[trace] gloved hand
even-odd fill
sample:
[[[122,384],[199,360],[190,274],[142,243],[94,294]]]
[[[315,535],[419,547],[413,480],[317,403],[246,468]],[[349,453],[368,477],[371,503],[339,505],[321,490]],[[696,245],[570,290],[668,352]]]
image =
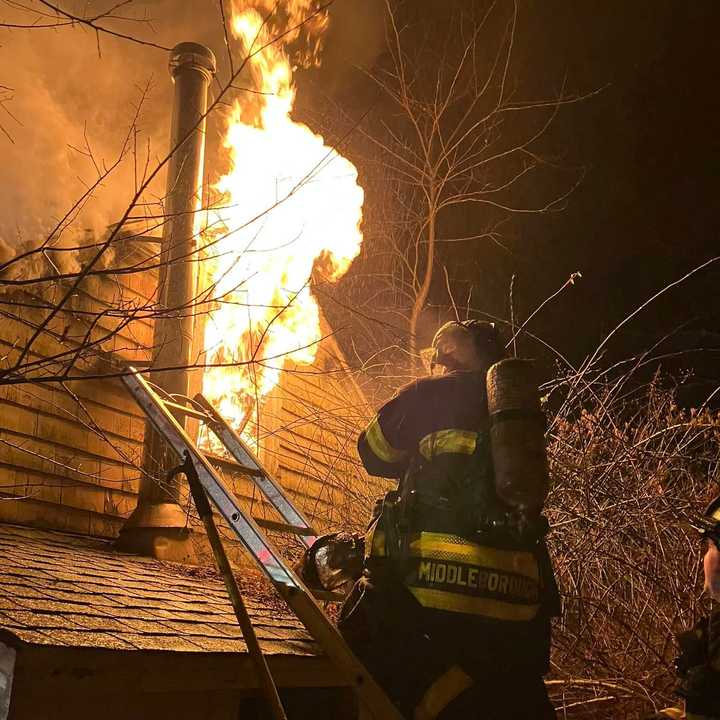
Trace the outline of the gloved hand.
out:
[[[361,576],[364,556],[364,537],[343,532],[320,536],[306,552],[298,569],[298,573],[302,579],[311,589],[331,591],[347,595],[354,584]]]

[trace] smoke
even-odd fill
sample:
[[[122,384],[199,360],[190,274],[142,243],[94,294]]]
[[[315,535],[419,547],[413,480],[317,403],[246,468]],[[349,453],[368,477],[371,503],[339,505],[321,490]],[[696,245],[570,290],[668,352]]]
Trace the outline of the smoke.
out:
[[[8,87],[0,123],[5,135],[0,138],[0,245],[2,252],[41,243],[60,222],[64,231],[52,242],[66,242],[90,229],[99,237],[107,226],[120,218],[134,194],[146,167],[152,169],[168,148],[172,86],[167,69],[167,51],[109,36],[78,25],[50,29],[0,30],[0,84]],[[133,21],[103,20],[105,26],[168,47],[183,39],[206,35],[212,20],[204,13],[190,21],[186,2],[165,0],[133,3],[122,10]],[[65,2],[62,8],[85,17],[107,10],[108,3]],[[38,21],[38,15],[31,11],[16,11],[2,20],[17,23]],[[160,176],[143,199],[150,201],[162,196],[163,180]],[[41,22],[56,21],[46,17]]]
[[[6,87],[0,98],[0,263],[21,248],[40,244],[65,217],[61,237],[52,242],[80,242],[89,228],[97,238],[124,213],[146,166],[152,169],[168,150],[173,89],[167,68],[168,54],[165,50],[100,33],[78,23],[54,28],[12,29],[0,26],[0,86]],[[217,2],[191,3],[186,0],[135,0],[115,12],[123,15],[98,21],[104,26],[149,43],[170,47],[187,39],[211,46],[218,58],[220,79],[228,77],[224,36]],[[2,23],[46,25],[64,20],[50,15],[39,3],[25,3],[30,10],[8,10],[4,4]],[[218,173],[225,169],[217,155],[224,120],[219,114],[208,123],[207,173]],[[96,16],[117,4],[111,0],[67,0],[58,4],[68,12],[83,17]],[[340,11],[331,13],[329,38],[332,43],[334,15],[343,22],[340,34],[349,32],[345,24],[366,15],[361,4],[352,0],[337,0]],[[155,203],[163,195],[164,173],[160,173],[143,198],[147,203]],[[109,173],[78,207],[77,202],[105,173]],[[142,206],[132,214],[144,213]]]
[[[357,78],[356,68],[369,69],[385,47],[385,0],[363,0],[363,2],[336,2],[329,8],[331,32],[326,37],[318,80],[331,92],[343,92],[354,87],[353,78]]]

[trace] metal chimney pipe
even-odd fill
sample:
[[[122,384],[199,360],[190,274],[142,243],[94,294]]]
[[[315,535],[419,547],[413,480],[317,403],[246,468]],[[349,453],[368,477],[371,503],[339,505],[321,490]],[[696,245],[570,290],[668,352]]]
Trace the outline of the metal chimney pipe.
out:
[[[153,364],[155,368],[185,366],[181,369],[156,374],[154,381],[168,393],[188,395],[188,372],[186,368],[192,363],[191,352],[194,321],[193,307],[187,307],[196,296],[198,259],[196,254],[199,211],[202,200],[202,185],[204,158],[205,122],[202,118],[207,109],[207,88],[216,70],[215,57],[209,49],[199,44],[186,42],[176,46],[171,53],[170,71],[175,83],[175,96],[171,140],[171,149],[182,143],[173,154],[169,162],[162,249],[162,264],[159,282],[159,298],[162,305],[170,311],[156,321],[154,337],[155,355]]]
[[[187,396],[189,387],[189,368],[192,363],[192,341],[194,325],[193,301],[196,296],[198,260],[196,252],[202,194],[205,136],[205,113],[207,109],[207,90],[216,70],[216,60],[210,48],[192,42],[184,42],[175,46],[170,54],[169,70],[175,85],[173,114],[164,213],[165,218],[161,248],[161,264],[157,294],[161,315],[155,320],[152,368],[174,367],[178,369],[154,373],[153,381],[169,394]],[[143,462],[144,474],[141,480],[137,507],[122,529],[117,543],[120,549],[178,561],[193,561],[194,555],[189,540],[185,514],[178,504],[179,490],[177,485],[159,484],[174,461],[166,444],[147,422]],[[184,425],[185,417],[178,415],[177,419]]]

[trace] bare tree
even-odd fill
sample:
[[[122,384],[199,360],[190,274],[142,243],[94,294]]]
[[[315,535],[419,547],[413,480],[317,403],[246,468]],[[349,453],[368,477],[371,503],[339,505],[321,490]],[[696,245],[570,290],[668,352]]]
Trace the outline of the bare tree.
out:
[[[143,39],[140,35],[121,31],[117,25],[122,24],[131,26],[144,24],[150,22],[152,18],[134,0],[123,0],[108,3],[105,9],[91,11],[89,7],[83,6],[75,13],[68,6],[68,2],[50,2],[46,0],[3,0],[2,5],[6,7],[6,14],[0,22],[0,27],[12,30],[57,30],[68,28],[84,27],[93,31],[97,37],[97,48],[100,53],[100,36],[104,34],[134,43],[169,51],[169,47]]]
[[[570,184],[550,183],[544,194],[536,189],[554,166],[535,149],[561,106],[581,99],[561,93],[546,100],[518,100],[512,70],[517,20],[517,6],[491,2],[480,11],[478,3],[466,4],[450,13],[445,25],[439,30],[424,16],[403,24],[408,6],[386,0],[388,27],[386,56],[368,76],[380,93],[379,103],[389,108],[376,120],[371,116],[361,129],[388,212],[382,230],[370,229],[383,237],[376,251],[387,259],[377,269],[373,296],[384,281],[388,286],[386,299],[394,305],[389,323],[406,331],[411,374],[419,373],[419,324],[430,298],[432,285],[443,268],[437,261],[440,244],[460,243],[466,253],[468,245],[481,242],[502,242],[501,225],[510,215],[558,211],[579,181],[581,174]],[[449,235],[447,220],[472,229],[458,237]],[[529,201],[528,185],[543,199]]]

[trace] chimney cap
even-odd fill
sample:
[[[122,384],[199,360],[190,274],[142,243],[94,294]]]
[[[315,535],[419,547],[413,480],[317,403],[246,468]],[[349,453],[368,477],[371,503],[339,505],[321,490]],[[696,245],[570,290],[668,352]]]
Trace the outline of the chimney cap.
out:
[[[170,53],[169,68],[171,76],[175,77],[181,69],[194,69],[199,70],[205,74],[208,80],[212,78],[216,71],[216,59],[214,53],[207,47],[201,44],[193,42],[181,42],[174,47]]]

